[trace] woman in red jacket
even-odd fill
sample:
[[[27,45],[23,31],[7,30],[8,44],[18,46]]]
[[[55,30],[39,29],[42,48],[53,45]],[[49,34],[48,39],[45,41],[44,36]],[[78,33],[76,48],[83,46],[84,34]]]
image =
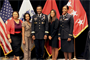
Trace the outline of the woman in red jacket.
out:
[[[19,60],[21,59],[19,57],[20,55],[21,44],[22,38],[21,32],[22,30],[22,20],[18,19],[19,15],[20,14],[16,11],[15,10],[12,14],[12,18],[8,19],[6,23],[7,32],[8,40],[11,44],[14,54],[14,56],[13,60],[16,60],[14,59]]]

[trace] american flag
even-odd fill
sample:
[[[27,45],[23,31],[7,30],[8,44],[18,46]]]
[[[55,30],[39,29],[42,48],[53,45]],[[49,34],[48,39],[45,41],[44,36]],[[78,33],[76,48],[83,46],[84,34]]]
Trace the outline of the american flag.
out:
[[[6,28],[5,23],[8,19],[12,17],[12,14],[13,10],[8,0],[4,0],[3,5],[0,12],[0,45],[4,53],[4,55],[6,55],[10,53],[11,51],[12,53],[12,49],[7,37],[7,32]]]

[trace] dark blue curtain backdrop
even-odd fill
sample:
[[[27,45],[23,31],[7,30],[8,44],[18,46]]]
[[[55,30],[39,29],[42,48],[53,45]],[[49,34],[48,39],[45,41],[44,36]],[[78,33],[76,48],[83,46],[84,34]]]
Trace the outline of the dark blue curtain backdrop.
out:
[[[85,47],[87,38],[88,30],[90,30],[90,28],[87,28],[80,36],[76,38],[76,54],[77,58],[82,58],[84,54]],[[82,5],[84,8],[87,14],[88,21],[89,23],[90,18],[90,11],[89,13],[90,9],[89,6],[90,8],[90,0],[80,0]],[[9,0],[10,3],[14,11],[19,11],[20,8],[23,0]],[[36,9],[37,5],[42,5],[40,6],[44,7],[46,0],[30,0],[33,7],[36,13]],[[60,14],[62,13],[62,7],[67,4],[68,0],[56,0],[56,1]],[[64,52],[60,51],[59,52],[58,58],[64,58],[63,53]],[[0,11],[2,6],[4,0],[0,0]],[[0,56],[4,56],[3,53],[2,49],[1,48],[0,46]],[[32,58],[35,57],[35,53],[33,49],[32,54]],[[45,53],[45,57],[47,57],[48,56],[46,52]],[[11,53],[7,56],[12,56],[12,53]],[[21,51],[21,56],[23,54]],[[90,25],[90,24],[89,24],[89,25]]]

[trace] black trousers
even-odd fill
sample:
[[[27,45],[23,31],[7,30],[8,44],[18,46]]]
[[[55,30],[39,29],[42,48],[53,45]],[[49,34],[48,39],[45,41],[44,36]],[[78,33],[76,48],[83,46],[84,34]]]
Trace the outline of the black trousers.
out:
[[[35,41],[34,39],[35,46],[36,58],[39,59],[43,59],[44,48],[45,40],[43,39],[36,39]]]

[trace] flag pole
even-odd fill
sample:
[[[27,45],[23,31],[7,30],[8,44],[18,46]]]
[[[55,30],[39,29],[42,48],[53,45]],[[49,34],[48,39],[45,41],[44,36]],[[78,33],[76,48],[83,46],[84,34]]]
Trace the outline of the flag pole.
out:
[[[1,59],[4,60],[8,60],[10,58],[5,55],[6,56]]]
[[[50,60],[51,59],[49,55],[48,58],[45,60]]]
[[[75,46],[76,48],[75,43],[75,37],[74,39],[74,56],[73,60],[77,60],[76,55],[76,49]]]

